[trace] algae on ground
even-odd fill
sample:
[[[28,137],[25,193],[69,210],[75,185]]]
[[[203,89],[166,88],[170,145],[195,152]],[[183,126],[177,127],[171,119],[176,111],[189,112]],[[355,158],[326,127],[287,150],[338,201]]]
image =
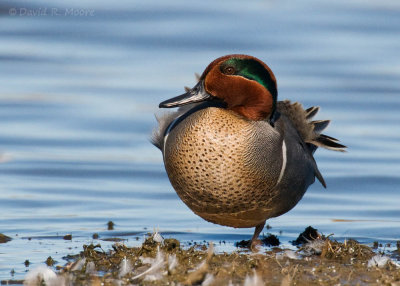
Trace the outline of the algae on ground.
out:
[[[95,282],[105,285],[129,285],[133,284],[146,285],[200,285],[206,280],[209,285],[242,285],[246,279],[257,276],[260,281],[268,281],[267,285],[333,285],[337,284],[358,285],[380,285],[394,283],[400,283],[400,272],[395,264],[390,262],[382,268],[368,267],[368,262],[375,254],[372,249],[353,240],[348,240],[343,243],[320,237],[301,246],[295,254],[289,254],[294,251],[277,248],[259,253],[254,253],[235,251],[231,253],[214,253],[212,245],[202,244],[185,248],[181,247],[179,241],[171,238],[157,243],[151,235],[144,242],[141,247],[128,247],[123,244],[115,244],[112,250],[104,251],[99,244],[95,245],[85,245],[78,259],[70,263],[60,271],[60,275],[65,275],[72,284],[85,285],[90,285]],[[121,263],[125,260],[131,268],[121,277]],[[88,265],[96,270],[95,272],[87,270]]]

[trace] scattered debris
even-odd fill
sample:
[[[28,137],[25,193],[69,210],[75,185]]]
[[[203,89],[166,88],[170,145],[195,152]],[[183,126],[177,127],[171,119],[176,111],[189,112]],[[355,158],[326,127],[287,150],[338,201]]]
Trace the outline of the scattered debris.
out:
[[[356,241],[351,239],[346,241],[346,240],[342,243],[336,241],[332,241],[327,238],[325,241],[325,243],[320,255],[323,258],[331,259],[339,261],[345,263],[354,264],[355,260],[364,261],[368,261],[374,254],[373,250],[369,247],[361,244]]]
[[[295,246],[301,245],[309,242],[318,238],[322,238],[321,234],[318,231],[318,230],[310,226],[308,226],[298,237],[295,241],[292,241],[292,244]]]
[[[267,236],[263,236],[261,239],[261,240],[265,246],[279,246],[280,244],[280,243],[279,239],[275,235],[268,233]]]
[[[205,280],[207,274],[209,269],[209,264],[211,259],[214,254],[214,250],[212,242],[207,252],[207,256],[206,259],[199,264],[193,272],[189,273],[185,283],[186,284],[188,285],[197,284]]]
[[[255,253],[240,249],[229,253],[219,252],[215,253],[212,242],[193,242],[190,246],[182,247],[179,241],[173,238],[158,239],[156,233],[147,236],[140,247],[128,247],[122,243],[115,243],[112,248],[106,251],[102,249],[100,244],[83,245],[83,251],[76,255],[69,255],[64,258],[69,262],[64,267],[56,266],[57,272],[44,265],[31,270],[26,276],[24,284],[29,286],[38,285],[122,285],[199,285],[210,286],[214,285],[253,286],[268,284],[285,286],[294,285],[336,285],[341,284],[358,285],[395,285],[400,279],[400,265],[396,263],[396,259],[382,254],[377,255],[370,247],[361,244],[354,240],[347,240],[343,242],[338,242],[320,235],[314,239],[308,239],[298,250],[274,248]],[[1,284],[10,284],[18,282],[17,280],[3,280]],[[45,264],[54,264],[54,260],[49,256]],[[27,259],[26,266],[30,264]]]
[[[4,243],[8,242],[12,240],[12,238],[5,235],[1,233],[0,234],[0,243]]]
[[[103,238],[102,240],[104,241],[119,242],[126,241],[127,239],[115,237],[111,237],[107,238]]]
[[[55,264],[55,261],[50,255],[46,260],[45,262],[47,266],[51,267],[52,266]]]
[[[115,226],[114,222],[110,221],[108,221],[107,225],[107,229],[110,230],[114,230],[114,224]]]
[[[72,240],[72,234],[68,234],[64,236],[63,239],[66,240]]]
[[[268,233],[267,236],[264,236],[260,238],[261,242],[266,246],[273,246],[273,247],[281,245],[279,239],[275,235]],[[239,248],[250,248],[251,240],[242,240],[240,241],[235,243],[234,245]]]
[[[179,240],[171,238],[167,239],[164,239],[163,244],[164,247],[169,251],[171,251],[175,249],[179,249],[180,248],[180,244]]]
[[[315,255],[320,255],[325,246],[327,241],[326,240],[321,238],[316,238],[318,239],[311,240],[304,244],[303,245],[301,248],[306,256]]]
[[[251,240],[242,240],[238,242],[235,242],[235,247],[244,248],[249,248]]]

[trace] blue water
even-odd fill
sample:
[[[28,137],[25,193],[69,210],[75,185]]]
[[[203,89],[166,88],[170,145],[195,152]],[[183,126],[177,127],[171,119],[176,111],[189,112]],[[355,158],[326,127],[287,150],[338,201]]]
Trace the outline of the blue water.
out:
[[[83,244],[92,242],[92,233],[100,233],[100,239],[114,237],[126,238],[126,245],[138,245],[143,239],[143,235],[158,227],[165,237],[175,236],[183,241],[227,241],[226,250],[234,249],[232,242],[250,237],[253,229],[235,229],[211,224],[194,215],[179,199],[172,188],[165,173],[160,152],[148,142],[149,136],[155,123],[154,116],[159,102],[181,93],[184,85],[191,86],[195,84],[194,72],[201,73],[208,63],[220,56],[231,53],[244,53],[256,56],[268,63],[278,79],[279,98],[302,102],[306,106],[321,105],[320,119],[333,119],[327,134],[340,139],[350,150],[345,154],[318,149],[315,157],[328,185],[327,191],[317,182],[311,187],[301,202],[291,212],[269,221],[270,232],[277,235],[285,247],[309,224],[337,239],[355,238],[365,243],[379,242],[393,242],[400,239],[400,56],[400,6],[396,0],[374,1],[268,1],[121,1],[117,3],[106,1],[31,1],[3,0],[0,5],[0,232],[14,238],[11,242],[0,244],[0,279],[23,278],[26,270],[41,264],[51,255],[61,265],[66,263],[62,256],[79,253]],[[115,231],[106,231],[109,219],[116,223]],[[62,236],[71,233],[72,241],[63,240]],[[23,263],[27,258],[32,263],[27,269]],[[98,240],[106,248],[113,243]]]

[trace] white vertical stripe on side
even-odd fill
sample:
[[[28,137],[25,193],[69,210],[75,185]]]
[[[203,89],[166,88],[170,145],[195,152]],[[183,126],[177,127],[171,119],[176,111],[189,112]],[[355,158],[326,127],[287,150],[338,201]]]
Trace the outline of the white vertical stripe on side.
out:
[[[283,139],[282,148],[282,165],[279,177],[277,183],[278,184],[279,184],[284,174],[286,168],[287,160],[287,153],[285,141]]]
[[[177,121],[181,116],[179,116],[173,120],[168,127],[165,133],[163,145],[163,152],[162,150],[164,162],[165,162],[165,149],[167,140],[170,132],[173,127]]]

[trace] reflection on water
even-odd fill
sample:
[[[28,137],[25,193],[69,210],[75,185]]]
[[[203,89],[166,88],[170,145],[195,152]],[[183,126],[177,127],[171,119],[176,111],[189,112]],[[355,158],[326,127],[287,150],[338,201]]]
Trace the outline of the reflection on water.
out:
[[[184,241],[197,240],[227,241],[226,249],[233,249],[232,242],[247,238],[252,234],[252,229],[234,229],[211,224],[197,217],[180,201],[170,185],[163,167],[161,155],[148,141],[159,102],[181,92],[184,85],[194,85],[194,72],[200,72],[214,58],[230,53],[248,53],[265,60],[275,72],[278,80],[280,98],[300,101],[306,106],[319,105],[323,108],[318,118],[333,120],[328,133],[349,146],[349,153],[342,154],[321,150],[315,155],[328,186],[326,191],[318,183],[311,187],[305,197],[295,209],[281,217],[270,220],[271,230],[286,245],[310,224],[326,234],[333,233],[337,239],[352,237],[366,243],[397,240],[400,235],[399,207],[400,136],[399,57],[400,7],[395,0],[366,4],[362,1],[323,3],[313,0],[297,2],[271,1],[196,2],[182,1],[133,1],[91,3],[52,1],[35,2],[7,0],[0,5],[0,207],[1,211],[0,232],[11,236],[13,241],[0,245],[0,279],[11,278],[10,269],[16,269],[15,278],[23,277],[25,269],[23,262],[28,258],[34,266],[43,262],[50,255],[62,265],[64,255],[79,252],[83,243],[89,243],[93,233],[99,233],[100,238],[123,237],[128,245],[139,244],[144,234],[158,226],[165,237],[174,236]],[[92,15],[49,15],[52,7],[61,12],[70,9],[95,10]],[[21,11],[47,8],[47,12],[41,15],[22,15]],[[106,224],[110,219],[116,223],[115,231],[106,231]],[[72,242],[61,239],[67,233],[72,233]],[[113,243],[102,241],[104,248]]]

